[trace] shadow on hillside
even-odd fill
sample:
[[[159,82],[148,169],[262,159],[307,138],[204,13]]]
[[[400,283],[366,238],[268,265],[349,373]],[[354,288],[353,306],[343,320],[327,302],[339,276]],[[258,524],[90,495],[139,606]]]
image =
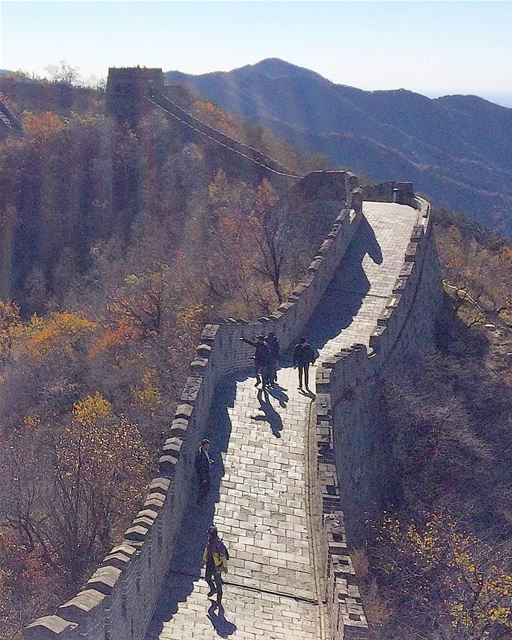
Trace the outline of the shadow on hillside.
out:
[[[236,381],[245,379],[247,375],[226,379],[215,394],[210,415],[214,418],[206,428],[206,435],[211,441],[211,457],[214,462],[211,468],[211,488],[204,506],[197,506],[197,483],[195,479],[186,513],[184,517],[176,543],[171,566],[158,601],[158,605],[146,636],[147,640],[157,640],[165,626],[174,616],[178,610],[179,604],[185,602],[194,589],[194,583],[200,579],[204,582],[202,567],[203,552],[207,541],[207,529],[214,522],[215,505],[219,500],[220,483],[225,471],[222,456],[227,452],[231,431],[231,422],[228,412],[228,407],[233,407],[236,394]],[[208,616],[207,611],[211,603],[204,595],[204,621],[210,619],[220,637],[228,637],[222,635],[231,624],[226,621],[226,625],[222,625],[223,618]],[[195,622],[193,616],[189,623]],[[221,634],[217,628],[223,630]]]
[[[303,332],[314,348],[320,349],[330,340],[337,336],[351,324],[371,286],[363,268],[363,260],[367,254],[377,264],[381,264],[383,260],[382,252],[374,232],[367,220],[363,218],[355,240],[350,246],[347,253],[310,320]]]

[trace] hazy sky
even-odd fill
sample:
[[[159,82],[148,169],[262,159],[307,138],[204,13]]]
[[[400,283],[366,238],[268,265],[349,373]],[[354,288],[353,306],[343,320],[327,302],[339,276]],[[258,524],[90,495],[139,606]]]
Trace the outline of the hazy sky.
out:
[[[83,76],[105,77],[109,66],[147,65],[196,73],[230,69],[270,57],[277,57],[314,70],[336,82],[371,89],[403,87],[431,95],[451,93],[476,93],[512,107],[512,2],[364,2],[322,2],[318,1],[286,2],[239,2],[101,1],[48,1],[0,0],[0,68],[17,69],[43,74],[45,65],[64,59],[80,69]]]

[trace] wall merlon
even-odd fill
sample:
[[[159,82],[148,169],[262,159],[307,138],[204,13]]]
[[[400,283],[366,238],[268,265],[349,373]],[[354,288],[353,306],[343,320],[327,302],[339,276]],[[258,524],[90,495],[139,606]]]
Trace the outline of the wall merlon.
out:
[[[112,565],[108,566],[101,566],[86,583],[86,589],[95,590],[105,595],[110,595],[118,580],[122,572],[122,570]]]
[[[220,327],[220,324],[207,324],[204,328],[202,332],[201,337],[202,342],[209,344],[211,342],[213,342]]]
[[[59,612],[62,618],[78,624],[80,628],[80,634],[84,634],[101,624],[103,613],[107,605],[108,600],[108,596],[95,589],[85,589],[77,594],[75,597],[59,607]]]
[[[164,506],[165,502],[165,498],[159,494],[152,494],[148,495],[144,503],[144,507],[155,509],[160,509]]]
[[[186,434],[189,426],[190,420],[185,418],[175,418],[172,422],[169,431],[169,436],[172,438],[176,437],[182,440],[185,439]]]
[[[403,276],[405,277],[398,277],[393,287],[392,292],[394,294],[401,294],[405,288],[405,287],[407,283],[407,277]]]
[[[224,375],[243,372],[251,368],[253,349],[237,339],[242,336],[252,339],[271,330],[277,334],[284,352],[293,344],[321,299],[363,218],[355,209],[343,209],[337,217],[320,249],[310,265],[306,277],[295,288],[290,299],[283,303],[277,312],[256,322],[228,319],[206,325],[201,336],[192,365],[194,374],[187,379],[159,459],[159,476],[151,484],[142,509],[126,531],[123,545],[113,548],[102,563],[102,568],[115,570],[123,574],[111,587],[109,600],[109,613],[99,624],[97,636],[92,623],[80,630],[80,640],[105,640],[105,631],[110,631],[112,640],[131,640],[129,628],[121,619],[121,599],[125,599],[134,623],[133,640],[142,640],[163,583],[183,517],[186,512],[194,472],[193,463],[194,450],[204,436],[214,392]],[[359,345],[336,356],[324,366],[319,366],[320,376],[316,402],[318,426],[318,455],[312,458],[318,462],[321,506],[327,513],[339,510],[340,492],[334,471],[333,416],[332,397],[337,400],[345,391],[372,375],[366,347]],[[323,197],[326,202],[337,197],[349,202],[353,196],[348,187],[357,188],[357,177],[345,172],[316,172],[299,188],[295,188],[296,198],[302,198],[310,191],[309,197]],[[346,540],[332,539],[333,543],[346,545]],[[363,370],[354,377],[354,369],[359,367]],[[91,590],[86,588],[78,597]],[[334,385],[336,393],[330,394]]]
[[[415,260],[416,258],[416,254],[418,250],[418,243],[416,242],[410,242],[408,246],[407,247],[405,255],[405,261],[407,262],[411,262]]]
[[[24,629],[23,636],[24,640],[78,640],[77,624],[66,620],[56,615],[51,615],[40,618],[29,625]]]
[[[148,526],[138,525],[133,526],[126,530],[124,536],[127,541],[134,542],[143,542],[146,538],[150,530]]]
[[[190,369],[191,373],[195,376],[202,376],[205,374],[205,370],[209,363],[209,359],[207,357],[201,358],[196,357],[190,364]]]
[[[154,519],[143,516],[137,516],[132,522],[133,526],[138,526],[138,525],[150,527],[154,524]]]
[[[195,402],[199,393],[202,381],[202,378],[192,377],[192,376],[187,378],[184,388],[181,395],[180,400],[182,403],[186,403],[194,405]]]
[[[103,559],[102,564],[104,566],[110,566],[115,567],[123,571],[125,570],[127,566],[130,562],[131,558],[123,553],[119,552],[112,552]],[[134,553],[135,549],[131,547]],[[126,547],[129,545],[125,545]]]
[[[189,420],[193,412],[193,405],[186,403],[182,403],[177,406],[175,413],[175,419],[180,419]]]

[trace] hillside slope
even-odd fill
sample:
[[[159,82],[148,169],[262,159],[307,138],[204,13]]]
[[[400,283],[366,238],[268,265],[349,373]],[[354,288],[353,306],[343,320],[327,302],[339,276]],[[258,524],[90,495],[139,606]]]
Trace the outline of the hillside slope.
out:
[[[287,200],[285,185],[267,179],[240,155],[220,152],[218,144],[169,118],[160,110],[151,110],[133,131],[103,116],[102,94],[69,86],[64,102],[62,84],[29,82],[22,78],[3,91],[13,111],[22,114],[24,137],[11,135],[0,143],[0,433],[0,639],[12,640],[20,627],[52,609],[75,593],[139,509],[161,445],[167,434],[204,324],[220,317],[256,317],[271,313],[296,284],[342,205],[327,201],[313,208],[307,195]],[[258,148],[305,172],[317,162],[277,142],[255,125],[247,127],[207,103],[189,94],[190,111],[237,138],[259,142]],[[294,215],[300,216],[306,230],[297,243],[291,234],[296,228]],[[274,250],[280,270],[270,269],[266,258]]]
[[[347,86],[334,84],[316,73],[276,59],[270,59],[227,72],[218,72],[195,76],[173,71],[166,73],[167,82],[187,85],[226,109],[267,127],[280,137],[296,145],[327,155],[333,162],[381,181],[394,179],[397,175],[414,182],[417,188],[454,209],[466,211],[476,219],[507,235],[512,235],[512,148],[509,143],[512,138],[512,110],[473,96],[449,96],[433,99],[405,90],[370,92]]]

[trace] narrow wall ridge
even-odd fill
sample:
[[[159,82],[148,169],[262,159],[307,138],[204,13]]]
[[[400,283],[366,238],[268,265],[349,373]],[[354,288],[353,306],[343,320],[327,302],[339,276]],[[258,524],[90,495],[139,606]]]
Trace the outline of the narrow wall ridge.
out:
[[[322,362],[316,372],[316,426],[317,448],[316,472],[322,510],[324,557],[326,584],[326,603],[329,613],[331,639],[366,640],[369,636],[357,579],[350,557],[350,549],[365,547],[366,520],[379,512],[387,469],[391,463],[379,421],[381,381],[390,373],[396,373],[411,365],[414,354],[432,344],[436,315],[442,300],[441,274],[432,236],[431,206],[424,199],[414,196],[409,202],[418,212],[417,221],[413,228],[402,266],[391,295],[385,302],[367,344],[354,344]],[[381,194],[379,201],[386,201],[377,186],[372,190]],[[395,200],[390,189],[389,198]]]

